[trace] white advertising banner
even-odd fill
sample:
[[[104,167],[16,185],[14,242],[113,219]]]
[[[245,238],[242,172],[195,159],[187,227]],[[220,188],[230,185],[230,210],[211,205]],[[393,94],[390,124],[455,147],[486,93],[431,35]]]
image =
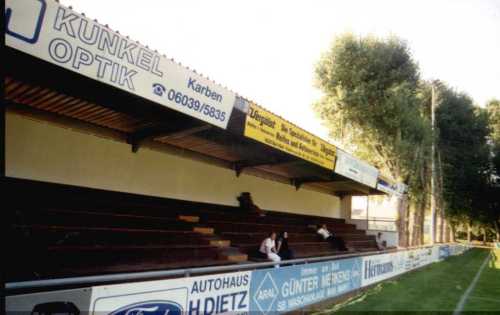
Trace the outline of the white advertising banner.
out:
[[[109,85],[113,86],[188,115],[225,129],[232,111],[235,100],[235,94],[152,50],[104,26],[53,1],[39,0],[6,0],[5,5],[5,13],[6,25],[5,42],[8,46],[56,65]]]
[[[250,271],[196,277],[122,284],[92,287],[90,314],[96,315],[100,314],[121,315],[140,314],[145,315],[168,314],[173,315],[190,314],[194,315],[201,314],[234,314],[247,313],[249,309],[249,294],[251,275]]]
[[[346,177],[374,188],[376,187],[378,175],[378,170],[374,167],[368,164],[341,150],[337,150],[337,157],[335,169],[335,172]]]
[[[401,183],[395,183],[389,180],[378,178],[376,188],[379,190],[391,195],[396,195],[394,196],[401,197],[407,191],[407,187],[405,184]]]
[[[405,252],[405,271],[409,271],[426,265],[439,260],[439,246],[429,247],[416,249]]]
[[[406,257],[405,252],[397,252],[393,253],[368,256],[362,257],[362,274],[361,287],[366,286],[398,275],[406,271]]]
[[[369,285],[398,275],[424,266],[441,260],[440,253],[440,248],[444,245],[437,245],[437,246],[421,248],[398,252],[379,255],[375,255],[362,257],[363,262],[362,267],[362,274],[363,274],[361,286]],[[462,248],[462,254],[464,250],[462,246],[457,246]]]

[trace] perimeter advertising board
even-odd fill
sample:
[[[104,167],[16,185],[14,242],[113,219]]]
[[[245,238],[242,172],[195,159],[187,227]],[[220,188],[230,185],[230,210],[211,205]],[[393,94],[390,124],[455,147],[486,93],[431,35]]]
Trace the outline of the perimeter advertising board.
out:
[[[433,247],[428,247],[411,250],[405,252],[405,270],[403,271],[408,271],[422,267],[431,263],[439,261],[439,249],[438,245]]]
[[[336,152],[336,147],[274,114],[255,104],[250,103],[245,121],[244,134],[247,137],[253,139],[282,151],[293,155],[333,171]]]
[[[355,290],[361,286],[361,258],[351,258],[340,260],[285,267],[277,269],[273,269],[257,270],[252,273],[252,280],[250,288],[250,310],[263,314],[287,312],[337,296]]]
[[[407,187],[405,184],[401,183],[396,183],[386,178],[379,177],[377,181],[377,186],[375,187],[379,190],[391,195],[394,195],[400,197],[405,193],[407,192]]]
[[[390,278],[444,259],[452,255],[460,255],[470,247],[459,244],[447,244],[404,251],[292,266],[204,276],[121,284],[97,286],[89,288],[7,296],[6,301],[6,308],[9,314],[60,313],[79,315],[89,314],[96,315],[120,315],[231,314],[246,314],[253,312],[264,314],[289,312]]]
[[[6,21],[5,44],[10,47],[95,80],[118,88],[214,125],[226,129],[235,101],[234,93],[193,72],[152,50],[104,26],[53,1],[39,0],[6,0],[5,5],[5,17]]]
[[[7,298],[6,306],[9,313],[24,314],[32,314],[34,309],[42,310],[38,313],[66,313],[67,305],[73,305],[75,309],[74,315],[90,314],[95,315],[140,315],[165,315],[202,314],[206,315],[215,314],[246,314],[249,310],[249,296],[251,276],[251,271],[215,275],[121,284],[97,286],[91,288],[12,296]]]
[[[341,150],[337,150],[337,159],[336,161],[335,172],[346,177],[373,188],[376,188],[378,175],[378,169],[368,164]]]
[[[398,275],[406,271],[406,256],[404,252],[399,252],[397,253],[393,253],[377,255],[362,257],[362,281],[361,285],[366,286]]]
[[[251,277],[251,271],[189,278],[184,278],[162,281],[157,281],[94,287],[92,291],[91,309],[93,315],[104,314],[120,315],[140,313],[144,315],[167,314],[171,315],[178,314],[191,314],[195,315],[202,314],[206,315],[227,313],[234,314],[247,313],[249,309],[249,292]]]

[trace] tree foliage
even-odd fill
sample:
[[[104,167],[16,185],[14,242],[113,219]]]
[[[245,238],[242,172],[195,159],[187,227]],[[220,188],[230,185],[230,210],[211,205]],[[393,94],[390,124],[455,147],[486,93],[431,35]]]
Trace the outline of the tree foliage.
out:
[[[487,195],[488,201],[488,207],[485,216],[485,220],[490,223],[495,231],[497,241],[500,241],[500,100],[492,99],[487,103],[486,108],[488,115],[490,130],[491,130],[490,137],[490,142],[492,162],[492,175],[490,187]]]
[[[487,142],[489,131],[488,116],[485,110],[475,107],[471,98],[462,93],[458,93],[442,85],[440,89],[440,104],[436,112],[437,125],[439,130],[439,149],[443,158],[444,188],[444,196],[446,203],[446,214],[455,221],[476,221],[481,219],[481,215],[487,207],[486,197],[488,189],[491,166],[490,161],[490,148]]]
[[[331,48],[322,57],[316,68],[317,85],[325,95],[313,106],[331,131],[331,136],[356,153],[396,179],[409,184],[411,198],[416,214],[414,225],[423,231],[423,213],[428,200],[427,196],[430,153],[432,138],[428,107],[429,95],[427,87],[420,84],[418,67],[411,54],[406,42],[394,37],[383,39],[370,36],[366,37],[357,37],[351,34],[346,34],[336,38]],[[417,234],[415,244],[422,243],[422,233]]]
[[[384,40],[373,37],[357,38],[350,33],[337,38],[330,49],[321,59],[316,69],[317,85],[324,92],[324,96],[314,107],[330,128],[333,137],[343,142],[354,144],[358,153],[380,167],[389,171],[391,175],[400,180],[408,180],[414,167],[413,163],[424,154],[421,145],[429,141],[430,137],[429,123],[423,118],[417,91],[419,75],[417,65],[412,59],[406,43],[394,37]]]
[[[445,215],[450,223],[477,223],[482,227],[494,227],[499,238],[500,211],[500,100],[491,100],[485,109],[474,106],[473,100],[465,94],[454,91],[440,81],[426,82],[420,79],[417,63],[413,59],[406,42],[397,38],[357,37],[350,33],[336,37],[331,47],[321,58],[316,68],[316,83],[323,93],[323,97],[314,104],[314,109],[329,128],[331,136],[348,149],[398,180],[407,183],[410,188],[410,206],[413,216],[413,245],[422,243],[424,212],[429,209],[432,148],[433,140],[436,144],[437,175],[440,179],[436,181],[438,193],[438,210]],[[438,96],[435,132],[431,127],[431,97],[433,87]]]
[[[486,109],[488,113],[489,119],[489,124],[491,129],[490,142],[492,149],[492,154],[493,158],[492,161],[496,177],[500,177],[500,100],[494,99],[487,102]]]

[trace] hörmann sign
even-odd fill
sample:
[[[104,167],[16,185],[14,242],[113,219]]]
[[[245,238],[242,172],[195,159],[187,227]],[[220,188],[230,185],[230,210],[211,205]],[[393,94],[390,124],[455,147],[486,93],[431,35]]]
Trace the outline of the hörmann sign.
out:
[[[172,61],[152,50],[117,33],[104,26],[53,1],[37,0],[7,0],[5,4],[6,31],[5,42],[8,46],[56,65],[121,89],[167,107],[225,129],[231,114],[235,100],[235,94]]]
[[[326,168],[333,171],[335,161],[336,147],[302,129],[274,114],[255,104],[250,102],[245,122],[244,135],[248,137],[275,148]]]

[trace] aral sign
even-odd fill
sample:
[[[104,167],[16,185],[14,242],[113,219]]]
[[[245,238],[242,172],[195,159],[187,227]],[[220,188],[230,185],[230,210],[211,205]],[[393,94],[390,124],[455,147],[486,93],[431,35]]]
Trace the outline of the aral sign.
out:
[[[254,271],[252,274],[252,280],[250,290],[250,311],[263,315],[287,312],[330,298],[341,295],[361,287],[361,273],[360,271],[362,260],[361,258],[350,258],[333,261],[307,264],[296,266],[289,266],[277,269],[267,269]]]
[[[144,98],[222,128],[226,128],[235,100],[234,93],[210,81],[140,44],[127,38],[108,28],[53,1],[39,0],[7,0],[5,4],[6,31],[5,42],[8,46],[56,65]]]

